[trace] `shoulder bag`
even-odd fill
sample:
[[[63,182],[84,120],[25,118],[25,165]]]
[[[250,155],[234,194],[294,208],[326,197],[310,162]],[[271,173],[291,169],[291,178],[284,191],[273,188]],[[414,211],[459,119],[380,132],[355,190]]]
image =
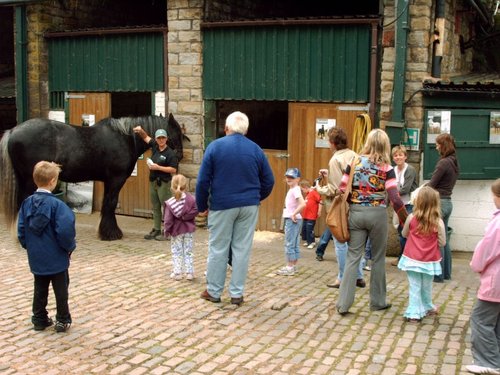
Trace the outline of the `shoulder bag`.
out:
[[[347,199],[351,191],[354,171],[356,162],[356,158],[351,162],[349,179],[347,184],[345,192],[339,194],[334,197],[329,211],[326,217],[326,223],[335,239],[340,242],[344,243],[350,241],[350,235],[348,223],[349,205]]]

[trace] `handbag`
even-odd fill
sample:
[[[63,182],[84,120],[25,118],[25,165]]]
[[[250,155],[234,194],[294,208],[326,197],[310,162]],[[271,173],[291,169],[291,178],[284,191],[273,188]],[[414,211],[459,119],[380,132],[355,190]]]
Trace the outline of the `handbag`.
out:
[[[345,192],[339,194],[334,197],[329,211],[326,217],[326,223],[335,239],[342,243],[348,242],[350,239],[350,235],[348,222],[349,206],[347,199],[351,191],[355,163],[355,159],[351,162],[349,178]]]

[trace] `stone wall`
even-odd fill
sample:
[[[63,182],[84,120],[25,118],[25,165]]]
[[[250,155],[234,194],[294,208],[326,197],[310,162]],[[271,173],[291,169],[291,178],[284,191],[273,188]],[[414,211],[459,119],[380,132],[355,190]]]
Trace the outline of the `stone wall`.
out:
[[[405,101],[409,101],[405,111],[406,125],[410,128],[422,128],[423,122],[423,115],[422,98],[419,92],[425,79],[431,78],[435,12],[433,0],[417,0],[410,2],[409,13],[409,30],[407,48],[407,65],[405,93]],[[472,66],[472,50],[467,50],[465,55],[460,54],[459,40],[460,34],[468,41],[472,20],[470,15],[462,1],[446,0],[445,30],[441,74],[441,78],[445,79],[451,75],[469,72]],[[382,36],[381,77],[380,88],[380,125],[383,129],[392,116],[392,102],[394,75],[395,51],[395,35],[396,21],[383,29]],[[384,25],[390,24],[401,10],[394,10],[396,0],[390,0],[385,3],[384,16]],[[419,158],[414,161],[418,163]]]
[[[44,34],[49,31],[59,31],[109,26],[126,25],[130,16],[123,11],[120,2],[108,0],[88,0],[84,1],[76,0],[56,1],[48,0],[27,6],[28,52],[28,92],[29,110],[28,117],[47,117],[49,109],[48,80],[48,49]]]
[[[435,10],[433,0],[416,0],[409,3],[409,30],[407,48],[407,67],[404,98],[408,103],[404,112],[405,121],[407,127],[422,129],[424,121],[424,110],[420,90],[425,79],[430,79],[432,70]],[[467,50],[465,55],[460,54],[459,40],[461,34],[466,41],[470,37],[469,32],[472,28],[470,14],[462,1],[446,0],[445,11],[445,30],[441,71],[441,79],[445,79],[454,74],[462,74],[471,70],[472,64],[472,50]],[[388,26],[383,28],[382,35],[382,42],[380,84],[380,110],[379,115],[380,125],[383,129],[392,116],[392,106],[394,77],[396,22],[392,23],[401,10],[395,9],[396,0],[390,0],[385,3],[383,24]],[[476,206],[477,202],[471,201],[465,202],[468,195],[474,183],[463,184],[459,183],[455,189],[458,199],[450,224],[456,230],[451,241],[452,249],[469,251],[473,250],[473,243],[477,241],[477,235],[483,231],[462,231],[465,222],[459,217],[464,207]],[[420,151],[409,151],[408,161],[420,172],[423,155]],[[396,254],[398,247],[397,236],[395,231],[391,229],[388,246],[388,253],[392,255]],[[475,219],[480,226],[484,224],[486,205],[481,202],[482,212]]]
[[[409,12],[409,30],[407,48],[407,67],[404,98],[407,103],[404,113],[406,127],[422,129],[424,112],[422,97],[419,91],[425,79],[431,79],[433,51],[435,9],[433,0],[416,0],[410,3]],[[465,55],[460,54],[459,41],[460,34],[468,41],[472,20],[463,3],[447,0],[446,4],[445,29],[442,65],[441,70],[441,79],[447,79],[450,75],[466,73],[472,69],[472,50],[467,50]],[[379,115],[380,127],[384,128],[392,116],[392,109],[395,55],[396,51],[395,45],[396,29],[395,14],[400,14],[401,10],[395,10],[395,0],[388,0],[385,5],[383,23],[388,26],[383,28],[382,37],[381,68]],[[420,151],[409,151],[409,161],[419,172],[422,155]]]
[[[186,134],[192,141],[184,143],[184,157],[178,171],[190,179],[190,190],[194,190],[195,181],[203,154],[203,118],[204,110],[202,96],[202,38],[200,26],[203,13],[203,0],[174,0],[167,3],[168,36],[168,85],[167,100],[168,112],[173,112],[177,120],[186,129]]]

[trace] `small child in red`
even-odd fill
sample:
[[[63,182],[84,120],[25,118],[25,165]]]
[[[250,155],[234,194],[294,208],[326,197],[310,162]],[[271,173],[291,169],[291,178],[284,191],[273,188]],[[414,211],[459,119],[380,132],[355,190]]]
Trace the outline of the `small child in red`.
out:
[[[310,181],[303,179],[305,180],[300,181],[300,187],[303,194],[305,198],[306,205],[302,213],[303,221],[301,233],[301,237],[303,241],[305,241],[303,245],[310,249],[314,248],[315,244],[315,240],[314,229],[316,221],[321,215],[321,208],[322,206],[321,197],[317,191],[311,187]]]

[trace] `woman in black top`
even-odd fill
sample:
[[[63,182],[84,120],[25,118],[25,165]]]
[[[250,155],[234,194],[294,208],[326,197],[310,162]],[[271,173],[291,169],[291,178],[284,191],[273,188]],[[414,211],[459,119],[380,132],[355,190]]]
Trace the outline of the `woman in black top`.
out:
[[[436,139],[436,149],[441,156],[436,165],[430,181],[428,185],[438,191],[440,195],[441,211],[442,219],[445,225],[446,233],[446,245],[440,249],[442,258],[441,263],[443,274],[434,278],[434,282],[443,282],[443,280],[450,280],[452,267],[451,250],[449,244],[450,237],[448,227],[448,222],[453,209],[453,205],[451,199],[452,192],[458,178],[459,172],[459,167],[454,139],[450,134],[442,133]]]

